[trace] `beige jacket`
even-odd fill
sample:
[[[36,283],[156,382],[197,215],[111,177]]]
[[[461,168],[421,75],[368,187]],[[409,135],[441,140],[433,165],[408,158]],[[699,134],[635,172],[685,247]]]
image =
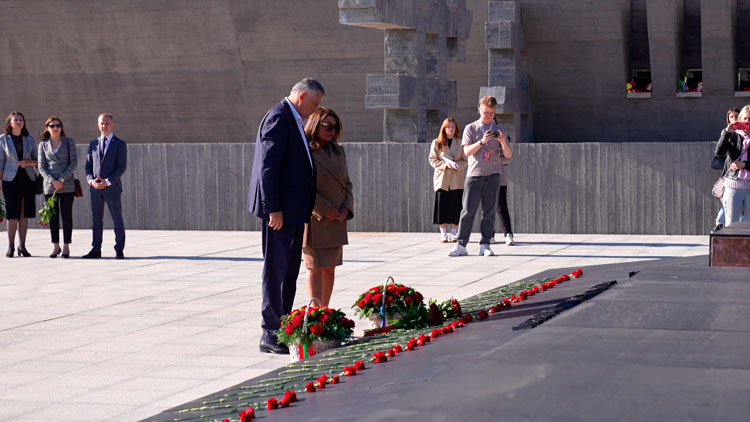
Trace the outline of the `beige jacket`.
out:
[[[317,189],[315,203],[310,223],[305,224],[303,246],[315,248],[328,248],[348,244],[347,229],[346,221],[353,218],[353,193],[352,184],[349,178],[345,153],[338,155],[334,152],[320,149],[311,152],[317,168]],[[346,220],[339,222],[323,218],[330,207],[338,210],[345,207],[350,210]]]
[[[464,154],[460,139],[453,139],[451,146],[442,151],[437,150],[436,145],[437,140],[433,140],[430,147],[429,160],[431,166],[435,169],[433,178],[434,190],[442,189],[446,191],[464,189],[465,176],[468,163],[467,157]],[[458,164],[459,170],[453,170],[447,163],[444,158],[450,159]]]

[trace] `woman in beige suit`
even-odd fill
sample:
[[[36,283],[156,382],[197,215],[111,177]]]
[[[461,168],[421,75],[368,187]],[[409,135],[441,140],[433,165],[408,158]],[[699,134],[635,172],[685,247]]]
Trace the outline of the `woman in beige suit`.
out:
[[[461,131],[455,119],[448,117],[443,121],[438,138],[432,141],[429,156],[430,165],[435,169],[433,180],[435,195],[433,223],[439,225],[441,233],[440,243],[456,242],[459,219],[462,207],[462,198],[465,179],[465,171],[468,162],[461,145]],[[447,230],[450,225],[450,234]]]
[[[317,189],[315,203],[310,223],[305,224],[303,243],[303,252],[305,264],[308,270],[307,289],[309,297],[319,299],[318,306],[328,307],[333,288],[335,275],[335,267],[342,264],[343,245],[348,244],[346,220],[353,218],[353,200],[352,185],[349,178],[344,149],[336,142],[342,130],[341,120],[333,110],[321,107],[310,116],[305,126],[305,131],[317,169]]]

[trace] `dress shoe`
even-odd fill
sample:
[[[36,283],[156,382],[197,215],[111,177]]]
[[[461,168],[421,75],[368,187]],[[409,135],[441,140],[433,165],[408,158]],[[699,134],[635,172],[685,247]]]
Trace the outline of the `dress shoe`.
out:
[[[123,252],[121,251],[116,251],[116,259],[124,259],[125,257]]]
[[[282,354],[289,354],[289,350],[287,346],[271,343],[261,339],[259,348],[261,352],[267,353]]]
[[[82,259],[86,259],[101,258],[101,251],[92,249],[90,252],[83,256],[82,255]]]
[[[14,256],[14,249],[16,249],[12,246],[10,246],[6,253],[6,257],[11,258]]]
[[[19,246],[17,250],[18,255],[20,256],[27,257],[31,257],[31,255],[26,249],[24,246]]]
[[[49,256],[51,258],[56,258],[61,254],[61,250],[60,249],[56,249],[58,250],[52,252]]]
[[[61,258],[66,258],[66,259],[70,257],[70,256],[69,252],[68,254],[63,253],[61,256],[63,257]]]

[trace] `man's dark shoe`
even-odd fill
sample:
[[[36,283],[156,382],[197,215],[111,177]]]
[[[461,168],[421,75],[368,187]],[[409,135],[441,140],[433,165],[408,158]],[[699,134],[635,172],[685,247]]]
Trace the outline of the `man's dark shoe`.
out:
[[[718,222],[711,232],[712,233],[716,232],[722,229],[723,228],[723,224]]]
[[[289,350],[287,346],[271,343],[261,339],[259,348],[261,352],[267,353],[282,354],[289,354]]]
[[[92,249],[90,252],[83,256],[82,255],[82,259],[86,259],[101,258],[101,251]]]
[[[124,259],[125,257],[123,252],[121,251],[117,251],[116,254],[116,259]]]

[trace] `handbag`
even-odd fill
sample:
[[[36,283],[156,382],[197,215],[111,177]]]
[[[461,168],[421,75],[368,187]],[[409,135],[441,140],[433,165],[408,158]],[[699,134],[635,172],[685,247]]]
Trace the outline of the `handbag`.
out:
[[[719,177],[717,181],[714,184],[711,192],[712,192],[713,196],[717,197],[718,198],[722,198],[724,191],[724,177]]]
[[[77,197],[83,197],[83,192],[81,184],[79,179],[78,178],[74,178],[74,184],[75,192],[74,196]],[[65,144],[68,150],[69,158],[70,156],[70,147],[68,143]]]
[[[712,161],[711,166],[712,169],[723,169],[725,162],[725,157],[715,156]]]
[[[35,192],[38,196],[39,195],[43,194],[43,178],[41,174],[37,173],[36,175],[35,184],[36,184],[35,188]]]

